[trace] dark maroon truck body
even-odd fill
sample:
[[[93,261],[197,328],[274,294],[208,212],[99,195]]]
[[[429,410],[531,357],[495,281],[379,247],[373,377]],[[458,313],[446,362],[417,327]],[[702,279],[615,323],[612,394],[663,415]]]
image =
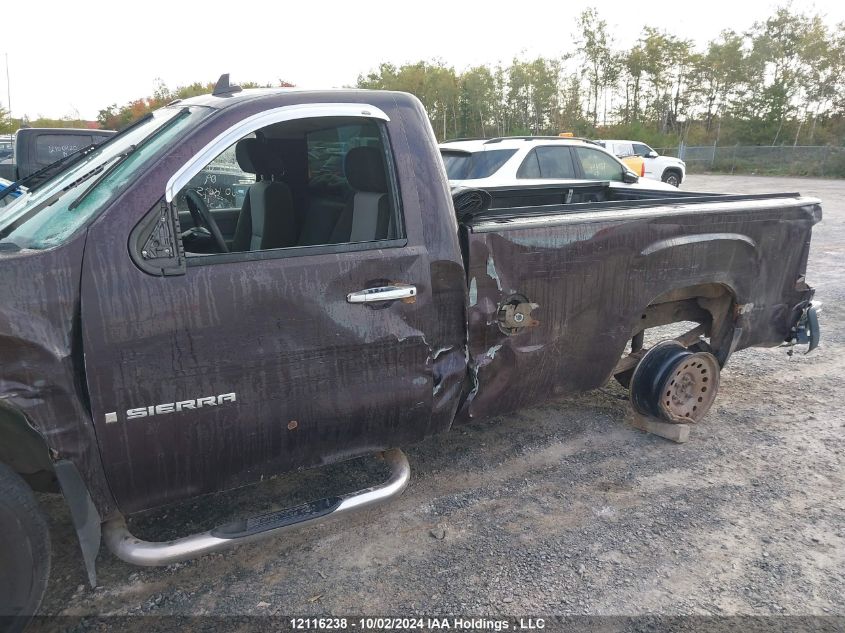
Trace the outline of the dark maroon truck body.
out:
[[[751,346],[774,346],[788,340],[813,291],[803,282],[812,227],[821,217],[819,201],[798,196],[667,198],[560,205],[457,219],[434,136],[419,101],[405,94],[355,91],[314,92],[281,90],[202,98],[171,106],[205,114],[153,152],[132,178],[104,194],[91,221],[51,249],[0,249],[0,401],[5,437],[18,419],[50,449],[46,461],[73,463],[102,519],[259,481],[265,476],[317,466],[415,442],[471,417],[495,416],[563,394],[593,389],[607,382],[648,308],[661,298],[682,302],[727,295],[731,309],[719,317],[710,342],[724,361],[732,351]],[[239,122],[272,110],[327,103],[369,106],[383,110],[405,230],[402,241],[340,250],[317,246],[292,249],[278,256],[248,256],[215,262],[191,260],[175,274],[153,274],[139,266],[130,237],[142,221],[167,204],[167,183],[194,154]],[[347,293],[393,281],[417,286],[415,302],[396,301],[376,307],[348,303]],[[535,303],[532,326],[511,332],[502,327],[499,311],[510,300]],[[26,474],[47,466],[28,453],[23,457],[7,442],[0,456]],[[169,406],[182,400],[236,394],[236,401],[174,412]],[[127,420],[125,411],[164,404],[163,414]]]
[[[821,218],[819,207],[813,202],[782,198],[680,205],[671,202],[644,207],[586,210],[582,213],[509,220],[507,224],[485,220],[465,228],[469,253],[468,280],[478,283],[469,307],[469,346],[479,390],[467,409],[479,416],[496,415],[552,396],[592,390],[607,382],[645,308],[659,298],[680,290],[716,284],[728,289],[735,300],[731,310],[732,328],[723,337],[734,350],[754,346],[774,346],[783,342],[812,292],[804,282],[810,227]],[[501,295],[521,293],[540,306],[534,313],[541,324],[515,336],[504,336],[495,325],[496,303]]]

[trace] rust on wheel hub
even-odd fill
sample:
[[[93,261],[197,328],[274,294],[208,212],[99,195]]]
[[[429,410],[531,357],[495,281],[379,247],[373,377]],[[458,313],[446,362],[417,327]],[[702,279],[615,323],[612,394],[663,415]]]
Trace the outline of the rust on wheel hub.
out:
[[[665,381],[663,386],[660,406],[666,417],[679,422],[685,421],[698,422],[710,408],[718,391],[719,373],[718,363],[713,355],[705,352],[697,352],[679,360]]]
[[[702,419],[711,406],[718,391],[720,367],[715,357],[707,352],[692,352],[675,340],[659,342],[647,352],[635,369],[631,379],[631,403],[639,413],[677,423],[695,423]]]

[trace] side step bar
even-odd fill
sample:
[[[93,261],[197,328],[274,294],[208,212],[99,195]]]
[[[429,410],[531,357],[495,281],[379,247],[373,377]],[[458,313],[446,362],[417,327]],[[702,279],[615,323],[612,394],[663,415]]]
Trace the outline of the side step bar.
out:
[[[405,490],[410,478],[410,468],[406,457],[400,449],[391,449],[381,454],[391,471],[389,479],[383,484],[346,495],[328,498],[226,524],[205,532],[166,542],[150,542],[137,539],[128,530],[125,519],[121,517],[103,523],[103,535],[108,548],[119,558],[132,564],[144,566],[162,566],[189,559],[245,543],[273,537],[287,530],[326,521],[351,512],[377,506],[398,496]]]

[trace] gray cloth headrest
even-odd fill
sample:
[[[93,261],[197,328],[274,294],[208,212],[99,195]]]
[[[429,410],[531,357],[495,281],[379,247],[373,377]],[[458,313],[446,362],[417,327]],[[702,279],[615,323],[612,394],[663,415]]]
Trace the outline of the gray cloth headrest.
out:
[[[256,164],[254,158],[259,141],[255,138],[246,138],[237,142],[236,147],[236,159],[239,166],[243,171],[248,173],[257,174]]]
[[[264,142],[256,138],[247,138],[239,141],[236,145],[236,159],[240,168],[245,172],[259,175],[263,177],[277,176],[284,174],[284,165],[281,155],[281,151],[277,143],[271,140]]]
[[[346,155],[344,167],[347,180],[352,188],[360,192],[386,193],[388,191],[383,153],[380,147],[366,147],[352,148]]]

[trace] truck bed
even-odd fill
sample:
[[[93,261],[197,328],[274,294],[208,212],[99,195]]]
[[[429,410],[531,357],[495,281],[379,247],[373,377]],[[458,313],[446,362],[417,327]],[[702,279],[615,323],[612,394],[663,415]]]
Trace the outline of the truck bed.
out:
[[[605,183],[589,183],[581,187],[550,187],[453,192],[469,286],[468,333],[474,385],[462,412],[468,417],[501,413],[552,395],[586,391],[607,383],[630,338],[644,327],[675,321],[697,321],[709,328],[707,340],[725,359],[733,351],[752,346],[776,346],[786,339],[801,309],[813,294],[803,281],[812,226],[822,218],[818,200],[794,194],[734,195],[612,189]],[[502,296],[537,305],[531,315],[539,324],[507,334],[501,326]],[[730,305],[730,314],[719,316],[715,304]]]

